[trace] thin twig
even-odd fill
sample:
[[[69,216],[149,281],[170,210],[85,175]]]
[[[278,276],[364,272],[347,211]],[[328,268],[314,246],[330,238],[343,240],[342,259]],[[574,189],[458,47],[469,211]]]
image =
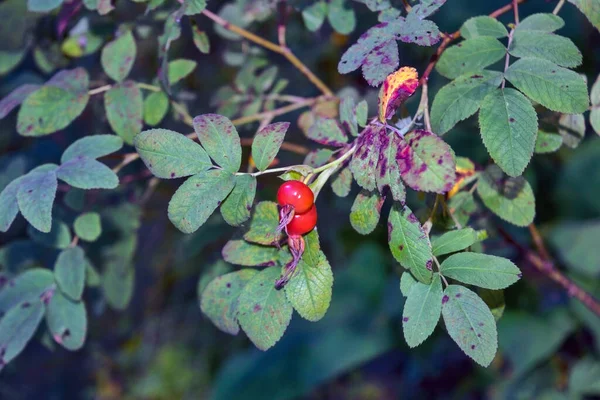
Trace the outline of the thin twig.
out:
[[[502,80],[501,88],[504,89],[505,87],[506,80],[505,75],[507,70],[508,70],[510,62],[510,54],[509,50],[512,42],[514,33],[514,29],[511,29],[511,30],[508,37],[508,41],[505,59],[504,70],[504,74]]]
[[[281,0],[278,4],[278,29],[277,27],[278,35],[278,41],[280,46],[284,48],[288,47],[286,46],[286,24],[287,14],[286,16],[287,6],[285,0]]]
[[[556,6],[552,13],[555,15],[557,15],[558,14],[565,3],[565,0],[560,0]]]
[[[105,92],[112,88],[112,86],[111,84],[107,84],[88,91],[88,95],[92,96],[97,94]]]
[[[543,239],[537,228],[533,222],[529,226],[529,230],[535,245],[538,252],[541,256],[543,260],[550,260],[551,257],[545,246]]]
[[[333,96],[333,92],[311,71],[293,54],[289,48],[276,44],[258,36],[240,27],[225,20],[219,16],[205,9],[202,14],[206,16],[222,27],[247,39],[274,52],[282,55],[286,58],[318,88],[325,96]]]
[[[518,0],[511,0],[513,1],[513,5],[514,17],[515,25],[518,25],[520,21],[519,20],[519,19]]]

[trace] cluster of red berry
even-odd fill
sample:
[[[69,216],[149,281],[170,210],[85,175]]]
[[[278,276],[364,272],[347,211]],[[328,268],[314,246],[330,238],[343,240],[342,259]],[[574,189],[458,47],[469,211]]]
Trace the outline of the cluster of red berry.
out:
[[[277,195],[278,204],[283,208],[291,208],[293,211],[293,216],[285,226],[288,236],[301,236],[313,230],[316,225],[317,219],[317,211],[314,202],[314,195],[312,191],[307,185],[300,181],[291,180],[284,183],[280,186]]]

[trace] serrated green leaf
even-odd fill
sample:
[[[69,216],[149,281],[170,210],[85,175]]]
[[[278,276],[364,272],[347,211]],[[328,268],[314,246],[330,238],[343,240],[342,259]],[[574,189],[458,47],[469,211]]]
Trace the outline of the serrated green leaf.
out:
[[[133,81],[126,81],[121,84],[116,85],[106,92],[104,96],[104,102],[107,118],[112,129],[128,144],[133,144],[133,139],[142,130],[143,108],[143,98],[140,90]]]
[[[328,5],[328,15],[327,13],[328,21],[336,32],[346,35],[352,32],[356,26],[356,16],[354,11],[348,1],[344,0],[331,0]]]
[[[154,126],[158,125],[162,121],[166,115],[168,111],[169,107],[169,101],[168,97],[164,92],[160,91],[161,92],[154,92],[149,95],[144,99],[143,108],[143,117],[144,121],[147,125]]]
[[[119,179],[115,172],[99,161],[84,156],[80,156],[62,164],[56,171],[56,176],[65,182],[74,187],[82,189],[113,189],[117,187],[119,183]]]
[[[596,29],[600,30],[600,5],[597,1],[591,0],[568,0],[573,4],[585,15],[590,22]]]
[[[88,212],[78,216],[74,222],[74,230],[76,235],[81,239],[85,241],[92,242],[96,241],[100,236],[102,232],[101,220],[99,214],[95,212]]]
[[[216,163],[227,171],[233,173],[238,171],[241,165],[241,147],[239,135],[236,129],[228,118],[215,114],[206,114],[195,117],[193,123],[195,131],[201,143],[209,155]]]
[[[467,284],[489,289],[503,289],[518,281],[521,275],[520,270],[509,260],[505,258],[479,253],[464,252],[452,255],[443,261],[441,265],[441,273],[445,276]]]
[[[211,281],[202,292],[200,307],[202,311],[211,321],[216,327],[225,332],[230,334],[235,335],[239,332],[239,326],[237,321],[238,301],[239,296],[246,285],[259,271],[251,269],[244,269],[219,276]]]
[[[430,6],[440,6],[442,2],[435,2],[428,5],[422,3],[414,7],[403,22],[401,18],[397,19],[401,22],[399,26],[398,37],[401,41],[408,43],[413,43],[422,46],[432,46],[438,42],[441,38],[441,35],[439,29],[436,24],[431,21],[422,19],[424,18],[422,11],[427,9],[431,10]]]
[[[533,222],[535,214],[535,200],[533,192],[530,185],[523,177],[509,178],[505,177],[499,167],[492,165],[480,177],[478,181],[477,192],[485,205],[489,209],[504,220],[518,226],[526,226]]]
[[[250,218],[250,213],[256,192],[257,182],[255,177],[248,174],[235,176],[235,186],[231,192],[222,204],[220,210],[224,219],[229,225],[238,226],[242,224]]]
[[[32,303],[40,300],[41,295],[54,287],[54,276],[51,270],[41,268],[31,268],[14,278],[9,280],[0,290],[0,313],[5,314],[12,308],[18,306],[18,304],[26,302]]]
[[[522,174],[532,157],[538,129],[537,115],[530,101],[523,94],[513,89],[506,88],[496,90],[487,95],[482,103],[479,118],[482,140],[491,157],[502,170],[511,176],[515,177]]]
[[[496,324],[494,318],[486,304],[472,291],[462,286],[456,285],[450,285],[445,289],[442,301],[442,315],[449,335],[458,345],[465,354],[484,367],[488,366],[492,361],[496,353],[498,345]]]
[[[204,172],[213,167],[210,158],[204,149],[196,142],[179,133],[170,130],[162,129],[153,129],[142,132],[134,138],[135,147],[148,169],[156,176],[163,179],[170,179],[184,177]]]
[[[26,220],[35,228],[42,232],[48,233],[51,229],[52,219],[52,210],[57,188],[57,176],[55,170],[56,166],[48,165],[52,169],[45,172],[30,172],[19,186],[16,196],[19,209]]]
[[[443,52],[436,66],[436,70],[442,75],[449,79],[453,79],[468,73],[479,73],[486,67],[504,58],[506,54],[506,49],[503,44],[493,37],[486,36],[482,36],[466,40],[456,45],[450,47]]]
[[[545,132],[540,130],[537,135],[536,140],[534,151],[537,154],[551,153],[556,151],[562,146],[563,142],[562,136],[556,134],[550,133]]]
[[[294,274],[285,286],[285,291],[287,298],[297,312],[304,318],[310,321],[317,321],[324,317],[329,307],[332,295],[333,275],[330,265],[326,258],[325,254],[320,250],[318,236],[314,230],[305,236],[306,248],[300,262],[297,266]]]
[[[400,283],[400,290],[403,296],[407,297],[414,284],[415,284],[419,281],[416,281],[414,277],[408,271],[404,271],[401,276]]]
[[[119,136],[104,134],[100,135],[87,136],[77,140],[70,145],[63,153],[61,159],[61,163],[65,163],[78,157],[83,156],[94,159],[102,157],[115,152],[122,148],[123,144],[123,140]]]
[[[509,50],[510,54],[516,57],[525,58],[535,58],[547,60],[564,67],[574,68],[582,63],[582,56],[580,51],[570,39],[554,34],[542,33],[527,31],[515,31]]]
[[[197,49],[204,54],[208,54],[210,51],[210,42],[208,36],[205,31],[200,31],[196,25],[192,26],[193,41]]]
[[[461,35],[466,39],[472,39],[472,38],[484,36],[496,38],[503,38],[508,36],[508,32],[505,26],[496,19],[488,16],[478,16],[469,19],[464,23],[460,29]]]
[[[268,125],[257,132],[252,143],[252,157],[257,168],[261,171],[267,169],[276,156],[280,148],[290,124],[289,122],[280,122]]]
[[[552,230],[549,238],[552,244],[558,251],[559,256],[564,262],[568,268],[591,278],[596,277],[600,271],[600,259],[597,247],[596,235],[600,234],[600,221],[596,220],[582,222],[564,222],[558,225]]]
[[[174,85],[192,72],[196,68],[197,64],[194,60],[180,59],[176,59],[168,63],[168,80],[170,85]]]
[[[453,186],[456,179],[454,153],[448,144],[443,141],[439,136],[424,130],[415,130],[404,135],[404,140],[399,147],[396,159],[402,180],[410,187],[419,191],[442,193],[448,192]]]
[[[31,302],[24,302],[11,308],[0,320],[0,347],[4,350],[1,359],[4,365],[9,362],[17,356],[25,347],[35,333],[44,314],[44,308],[43,303],[39,300],[34,300]]]
[[[277,233],[277,228],[279,224],[279,216],[278,207],[276,203],[268,201],[264,201],[257,204],[254,210],[250,224],[250,228],[244,235],[244,239],[250,242],[266,245],[271,245],[277,242],[281,239],[281,232]]]
[[[85,284],[85,276],[86,264],[84,251],[80,247],[76,246],[63,250],[58,256],[54,268],[55,279],[61,291],[70,298],[75,301],[80,300],[82,295]]]
[[[101,63],[105,72],[109,77],[118,82],[122,81],[128,76],[135,61],[137,49],[135,41],[131,31],[127,31],[112,41],[106,44],[103,49],[101,55]]]
[[[168,214],[169,218],[174,225],[184,233],[191,233],[197,230],[210,216],[233,189],[235,184],[234,175],[224,170],[210,170],[202,172],[187,179],[174,194],[168,206]]]
[[[432,104],[431,111],[431,122],[433,131],[440,135],[445,133],[454,127],[456,123],[465,119],[477,112],[484,98],[501,84],[502,78],[502,73],[494,71],[484,71],[477,74],[471,74],[463,75],[454,80],[440,89],[436,95]]]
[[[71,244],[71,233],[67,224],[55,218],[52,223],[50,232],[46,233],[41,232],[29,225],[27,229],[27,233],[33,241],[44,246],[57,249],[65,249]]]
[[[550,33],[556,31],[564,26],[564,22],[562,18],[558,16],[551,13],[538,13],[530,15],[522,20],[516,27],[515,31],[525,31],[546,33]]]
[[[35,84],[25,84],[19,86],[10,93],[4,97],[0,101],[0,119],[4,118],[15,108],[19,106],[30,94],[34,92],[40,88],[40,86]]]
[[[570,114],[581,113],[587,110],[589,101],[587,86],[584,80],[579,74],[559,66],[549,61],[538,59],[520,59],[511,65],[505,73],[506,79],[531,99],[551,110]]]
[[[342,168],[339,172],[334,178],[331,185],[333,191],[337,196],[342,197],[346,197],[350,192],[352,184],[352,174],[349,168]]]
[[[293,309],[283,290],[276,290],[274,286],[275,279],[279,278],[280,270],[276,267],[270,267],[255,275],[247,284],[242,291],[238,299],[238,312],[237,316],[241,327],[256,347],[262,350],[266,350],[275,345],[283,335],[292,317]]]
[[[302,17],[305,25],[307,29],[313,32],[318,30],[322,25],[327,15],[327,3],[323,1],[317,1],[311,5],[306,8],[302,10]]]
[[[87,332],[87,316],[84,303],[80,301],[75,302],[62,295],[58,290],[53,295],[47,307],[46,314],[46,321],[49,329],[55,341],[68,350],[79,350],[84,344]]]
[[[379,222],[381,209],[385,200],[385,197],[381,197],[377,192],[370,192],[363,190],[356,197],[350,213],[350,222],[353,228],[359,233],[365,235],[371,233],[376,227],[378,222]]]
[[[403,312],[403,331],[406,342],[412,348],[417,346],[426,340],[433,332],[441,315],[442,305],[442,283],[438,273],[433,275],[432,282],[427,285],[420,282],[415,282],[411,287],[408,293]]]
[[[276,247],[270,246],[266,246],[250,243],[243,240],[230,240],[224,247],[222,251],[223,259],[232,264],[246,266],[274,266],[279,257],[279,251]]]
[[[432,239],[432,247],[433,255],[437,257],[438,256],[453,253],[465,249],[478,241],[479,241],[477,232],[468,226],[467,228],[460,229],[447,232],[442,235]]]
[[[348,138],[338,122],[332,118],[328,118],[318,117],[308,130],[306,136],[310,139],[316,142],[324,145],[340,147],[348,142]]]
[[[433,256],[429,239],[418,219],[407,206],[402,207],[395,203],[390,212],[388,222],[388,240],[390,249],[395,259],[405,268],[410,270],[415,278],[424,283],[428,284],[432,278],[432,274]]]

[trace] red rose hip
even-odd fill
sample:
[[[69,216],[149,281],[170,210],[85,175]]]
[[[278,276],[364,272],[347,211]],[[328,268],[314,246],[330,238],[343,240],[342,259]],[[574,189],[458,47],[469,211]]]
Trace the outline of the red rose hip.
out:
[[[293,218],[286,227],[287,233],[290,236],[300,236],[309,232],[313,230],[316,225],[317,221],[317,212],[316,207],[314,204],[306,213],[302,214],[295,214]]]
[[[288,205],[293,206],[295,214],[303,214],[310,210],[310,209],[314,203],[314,195],[311,189],[305,184],[303,182],[292,180],[293,181],[288,181],[282,184],[278,190],[277,197],[277,201],[281,207]]]

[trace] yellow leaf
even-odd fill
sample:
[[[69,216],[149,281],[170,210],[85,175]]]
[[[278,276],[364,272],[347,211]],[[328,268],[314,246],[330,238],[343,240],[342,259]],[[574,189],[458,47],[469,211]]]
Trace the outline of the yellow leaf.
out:
[[[412,95],[418,86],[418,74],[415,68],[409,67],[402,67],[397,71],[389,75],[385,80],[381,88],[379,95],[379,118],[381,122],[384,122],[392,116],[396,110],[406,99]]]

